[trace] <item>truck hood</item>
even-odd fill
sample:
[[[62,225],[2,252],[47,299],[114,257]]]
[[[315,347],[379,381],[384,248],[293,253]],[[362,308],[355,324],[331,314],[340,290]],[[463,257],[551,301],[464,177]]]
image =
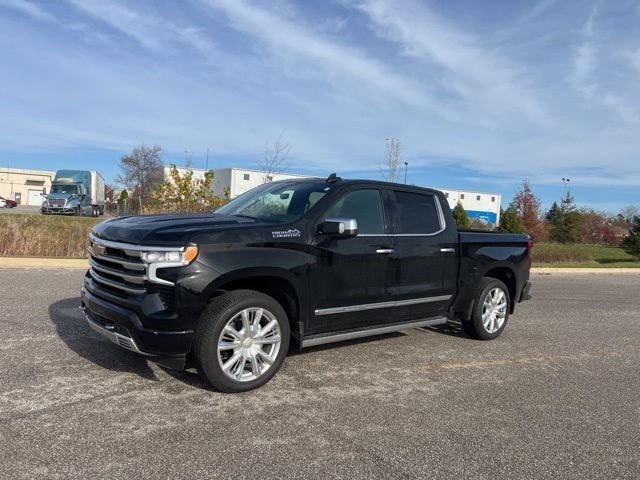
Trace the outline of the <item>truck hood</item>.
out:
[[[208,213],[201,213],[197,214],[144,215],[136,216],[122,217],[102,222],[94,227],[93,232],[97,237],[107,240],[142,245],[175,246],[185,245],[192,238],[197,235],[218,232],[224,230],[255,226],[262,223],[248,218]]]

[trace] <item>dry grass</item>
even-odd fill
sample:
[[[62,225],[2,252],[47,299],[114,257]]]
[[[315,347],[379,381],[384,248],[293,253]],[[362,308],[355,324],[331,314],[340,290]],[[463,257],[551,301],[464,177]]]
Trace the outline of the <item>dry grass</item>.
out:
[[[88,236],[93,226],[101,220],[90,217],[68,217],[12,214],[12,215],[0,215],[0,256],[27,256],[50,257],[86,257],[86,249],[88,241]]]
[[[617,246],[574,244],[547,244],[541,243],[535,245],[532,252],[532,260],[534,266],[579,267],[605,267],[626,268],[624,267],[636,268],[640,267],[640,263]]]

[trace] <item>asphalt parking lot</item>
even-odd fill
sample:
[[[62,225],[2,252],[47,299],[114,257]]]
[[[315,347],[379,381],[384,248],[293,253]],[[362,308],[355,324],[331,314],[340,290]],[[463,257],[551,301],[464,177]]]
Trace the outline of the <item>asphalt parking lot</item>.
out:
[[[520,306],[501,337],[489,343],[470,340],[456,328],[418,330],[311,349],[288,357],[282,371],[263,389],[239,395],[226,395],[207,389],[194,373],[170,373],[90,332],[77,309],[83,271],[0,269],[0,332],[0,478],[12,478],[552,478],[640,478],[640,275],[534,275],[534,299]]]
[[[0,214],[19,214],[40,215],[40,207],[34,206],[19,205],[13,208],[0,208]]]

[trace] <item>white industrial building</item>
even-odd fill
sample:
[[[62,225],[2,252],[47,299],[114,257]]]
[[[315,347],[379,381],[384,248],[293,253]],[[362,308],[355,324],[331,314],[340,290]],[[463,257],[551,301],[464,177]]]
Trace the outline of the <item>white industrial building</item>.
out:
[[[300,178],[309,178],[309,176],[285,173],[278,173],[267,175],[258,170],[239,168],[221,168],[219,169],[209,169],[214,172],[214,177],[212,185],[212,190],[215,195],[223,196],[228,188],[230,198],[234,198],[261,184],[273,181]],[[200,179],[204,179],[204,175],[208,170],[203,169],[189,168],[193,173],[193,178]],[[164,172],[165,178],[169,178],[169,166],[164,166]],[[184,167],[177,167],[178,172],[182,175],[188,170]]]
[[[500,220],[501,194],[496,193],[478,192],[437,188],[445,194],[445,195],[452,210],[459,201],[462,205],[471,219],[477,218],[490,225],[497,225]]]
[[[230,198],[234,198],[264,183],[271,181],[300,178],[310,178],[309,176],[286,173],[280,173],[267,176],[262,171],[242,168],[222,168],[220,169],[211,169],[214,173],[212,188],[214,194],[221,196],[225,195],[225,190],[229,190]],[[497,193],[490,193],[437,188],[445,194],[451,209],[455,207],[458,202],[462,204],[470,218],[480,220],[490,225],[498,225],[500,218],[501,195]],[[193,178],[203,179],[207,170],[203,169],[190,168],[193,172]],[[178,171],[182,176],[188,169],[184,167],[177,167]],[[165,166],[164,172],[165,178],[169,177],[169,166]]]

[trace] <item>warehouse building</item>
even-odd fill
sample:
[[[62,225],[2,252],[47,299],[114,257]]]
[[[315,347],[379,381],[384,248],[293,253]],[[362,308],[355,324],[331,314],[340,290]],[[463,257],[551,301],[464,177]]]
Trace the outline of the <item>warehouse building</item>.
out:
[[[473,219],[478,219],[490,225],[498,225],[500,220],[501,195],[497,193],[492,193],[445,189],[439,188],[445,195],[452,210],[459,201],[466,211],[469,217]]]
[[[50,191],[51,185],[55,172],[38,170],[9,168],[0,168],[0,196],[14,200],[19,204],[34,206],[41,206],[44,199],[42,195],[46,194]]]
[[[309,178],[308,176],[285,173],[279,173],[267,175],[258,170],[239,168],[222,168],[218,169],[211,169],[214,173],[212,188],[213,193],[218,196],[224,196],[228,189],[230,198],[234,198],[261,184],[273,181],[297,178]],[[198,179],[203,179],[207,170],[203,169],[190,168],[193,172],[193,178]],[[176,167],[181,176],[188,170],[184,167]],[[165,166],[164,171],[165,178],[169,178],[169,166]]]
[[[267,176],[261,171],[241,168],[223,168],[219,169],[212,169],[214,176],[212,187],[214,194],[224,196],[228,188],[230,198],[234,198],[268,181],[273,181],[298,178],[310,178],[309,176],[287,173],[280,173]],[[470,218],[480,220],[489,225],[498,225],[500,218],[501,195],[496,193],[477,192],[439,188],[445,195],[452,210],[458,202],[462,203]],[[207,170],[203,169],[190,168],[193,172],[193,178],[203,179]],[[183,167],[176,167],[182,176],[188,169]],[[165,178],[169,178],[169,166],[165,166]]]

